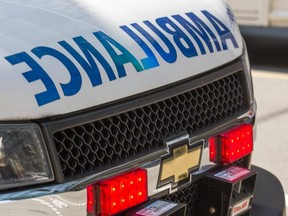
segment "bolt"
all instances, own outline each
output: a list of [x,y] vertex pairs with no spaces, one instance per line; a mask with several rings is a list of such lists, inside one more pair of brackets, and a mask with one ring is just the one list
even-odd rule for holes
[[212,215],[213,215],[217,212],[216,211],[215,207],[210,207],[209,209],[209,213]]

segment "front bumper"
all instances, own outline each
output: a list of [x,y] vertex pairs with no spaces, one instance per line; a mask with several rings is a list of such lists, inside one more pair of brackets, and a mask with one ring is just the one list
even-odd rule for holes
[[[28,199],[19,201],[4,201],[0,203],[1,215],[10,216],[18,216],[48,215],[63,216],[67,215],[72,216],[86,215],[86,191],[82,190],[83,191],[65,193],[61,194]],[[258,173],[256,186],[251,215],[254,216],[285,216],[285,195],[281,184],[275,176],[269,172],[261,168],[252,165],[252,170]]]
[[252,170],[256,171],[258,174],[253,204],[252,207],[252,211],[251,216],[285,216],[286,214],[285,195],[282,186],[280,182],[274,175],[267,171],[261,168],[252,165]]

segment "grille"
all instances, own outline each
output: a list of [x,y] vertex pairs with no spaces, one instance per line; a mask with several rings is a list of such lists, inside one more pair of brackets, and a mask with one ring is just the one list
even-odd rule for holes
[[245,100],[240,77],[242,72],[238,72],[225,77],[208,84],[167,99],[132,110],[126,112],[73,127],[57,131],[53,134],[53,138],[61,165],[65,180],[82,177],[96,171],[105,169],[131,160],[155,151],[164,146],[160,139],[181,131],[186,131],[190,134],[200,132],[221,123],[230,117],[246,111],[248,107]]
[[186,215],[189,216],[195,216],[199,215],[197,212],[199,206],[201,190],[202,181],[197,181],[197,182],[193,184],[170,195],[168,195],[164,197],[162,197],[164,200],[171,201],[178,203],[181,203],[186,204]]

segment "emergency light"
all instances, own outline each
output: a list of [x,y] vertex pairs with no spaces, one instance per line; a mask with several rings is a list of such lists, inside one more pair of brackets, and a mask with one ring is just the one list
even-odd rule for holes
[[210,161],[216,163],[224,164],[228,164],[234,162],[239,159],[247,155],[253,151],[253,129],[252,125],[248,124],[246,125],[242,125],[227,132],[209,139],[209,143]]
[[148,200],[147,185],[147,171],[144,169],[138,169],[128,173],[111,178],[98,182],[95,184],[87,187],[87,211],[89,215],[96,215],[107,216],[113,215],[128,209],[144,202]]

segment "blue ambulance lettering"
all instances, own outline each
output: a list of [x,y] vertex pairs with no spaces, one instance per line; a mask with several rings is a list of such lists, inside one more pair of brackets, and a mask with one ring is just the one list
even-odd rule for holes
[[35,93],[35,98],[39,106],[41,106],[57,100],[60,99],[60,96],[55,85],[53,81],[43,68],[28,54],[26,52],[22,52],[6,57],[7,61],[9,61],[11,65],[17,65],[15,64],[25,63],[29,68],[30,66],[31,70],[21,73],[29,83],[33,82],[38,81],[38,80],[42,82],[46,89],[46,91],[36,94]]
[[204,42],[208,48],[210,53],[214,53],[213,44],[214,44],[216,48],[217,51],[221,51],[221,48],[218,40],[216,36],[210,28],[198,17],[193,13],[191,11],[190,13],[186,13],[187,18],[185,18],[179,15],[176,15],[172,16],[182,27],[186,29],[186,30],[191,36],[196,43],[200,50],[202,55],[205,55],[207,52],[205,47],[203,43]]
[[[104,33],[100,31],[100,32],[93,33],[96,37],[102,44],[106,49],[110,55],[117,69],[118,74],[120,78],[126,76],[126,72],[124,66],[124,64],[131,63],[135,68],[137,72],[140,72],[144,70],[141,64],[128,50],[115,40],[110,37]],[[119,56],[116,51],[117,50],[121,52]]]
[[64,84],[60,83],[61,88],[65,96],[70,96],[74,95],[80,91],[82,83],[82,78],[80,73],[78,69],[74,64],[69,58],[59,51],[52,48],[46,47],[37,47],[33,49],[30,51],[40,59],[46,56],[54,57],[56,59],[66,67],[67,71],[69,74],[71,78],[69,82]]
[[121,26],[120,28],[128,34],[142,49],[147,56],[146,58],[140,60],[145,70],[152,69],[150,68],[158,67],[159,65],[159,63],[153,52],[147,44],[134,32],[129,28],[126,26]]
[[[135,54],[126,48],[116,40],[103,32],[99,31],[93,33],[94,37],[101,43],[102,47],[96,47],[81,36],[73,37],[73,45],[64,40],[58,42],[59,49],[44,46],[36,47],[31,50],[32,55],[27,52],[21,52],[4,58],[12,65],[21,64],[26,64],[31,70],[22,72],[23,77],[30,83],[41,81],[46,91],[34,94],[34,96],[39,107],[61,99],[60,95],[69,96],[75,95],[80,91],[83,84],[83,76],[88,76],[92,88],[103,84],[103,76],[107,76],[108,80],[111,82],[127,76],[125,65],[132,65],[136,72],[142,72],[160,66],[159,60],[155,57],[157,52],[164,62],[171,64],[175,63],[179,54],[188,58],[192,58],[209,53],[219,52],[234,48],[235,49],[240,48],[233,34],[225,24],[215,16],[207,11],[201,11],[205,18],[206,22],[202,18],[191,12],[181,15],[174,15],[170,17],[165,17],[157,18],[154,23],[148,20],[138,23],[133,23],[129,25],[120,26],[121,30],[136,43],[143,52],[144,58],[138,59]],[[41,66],[41,59],[48,57],[52,57],[65,67],[70,79],[66,84],[52,79],[46,71]],[[105,48],[111,59],[106,58],[99,50]],[[213,26],[213,29],[207,25],[207,20]],[[77,51],[73,46],[77,46],[82,52]],[[79,66],[74,65],[76,60]],[[229,48],[228,41],[231,41]],[[100,73],[101,69],[105,73]],[[60,86],[57,90],[57,85]]]
[[69,44],[65,41],[60,41],[59,44],[70,53],[73,58],[78,62],[87,74],[90,80],[92,87],[103,84],[99,69],[95,61],[94,62],[94,58],[98,61],[105,70],[108,77],[110,81],[112,81],[116,79],[116,77],[111,67],[107,61],[99,51],[91,44],[85,39],[81,36],[73,38],[74,41],[81,50],[84,55],[86,59],[85,59]]

